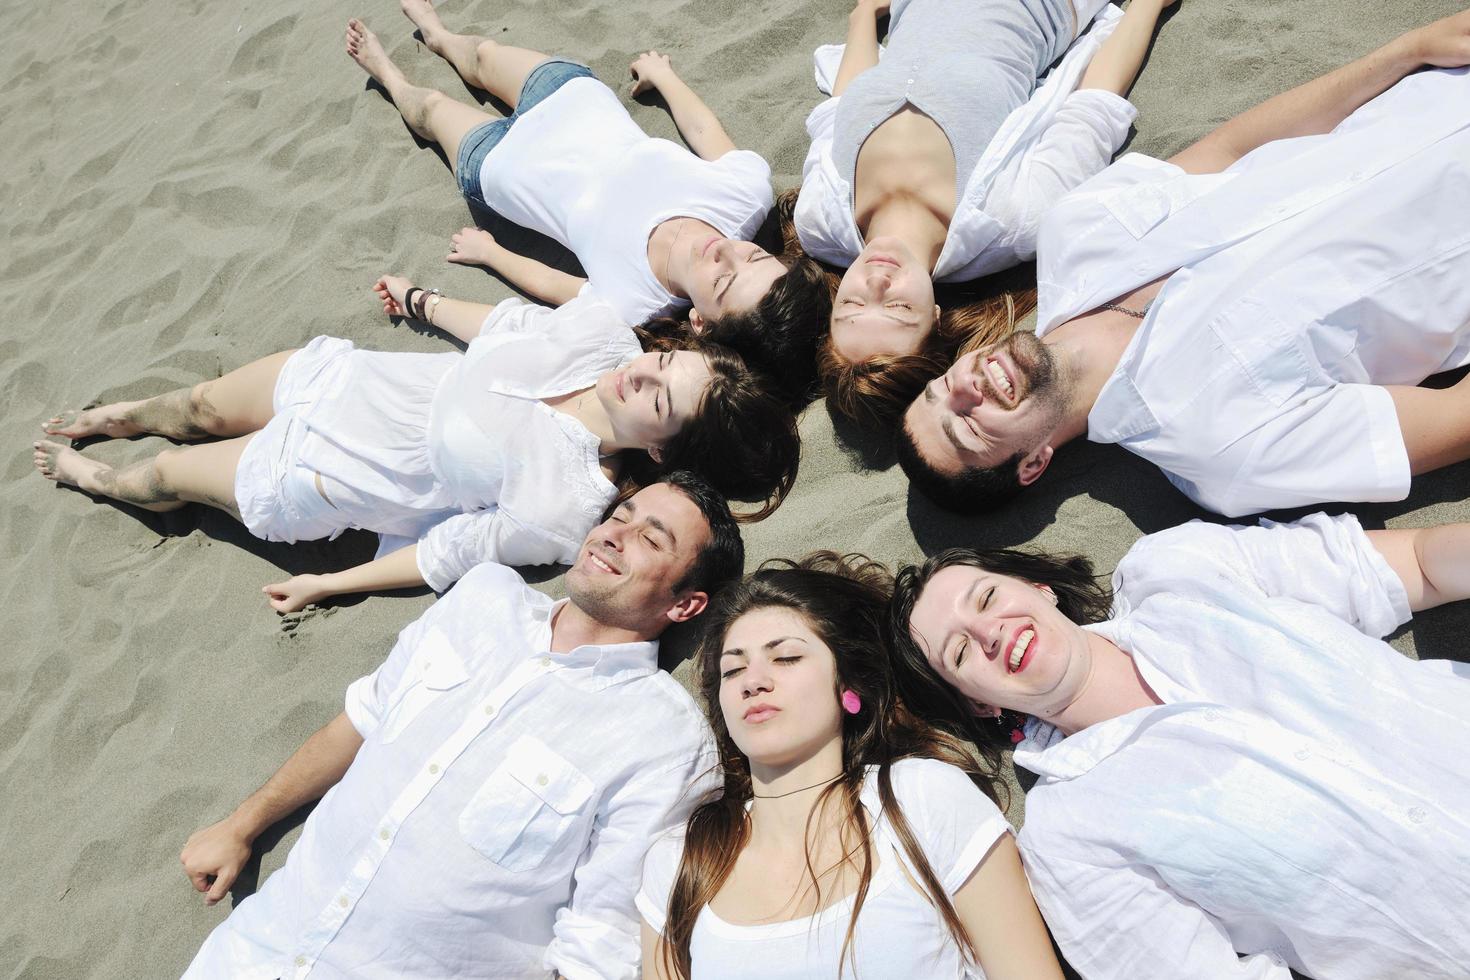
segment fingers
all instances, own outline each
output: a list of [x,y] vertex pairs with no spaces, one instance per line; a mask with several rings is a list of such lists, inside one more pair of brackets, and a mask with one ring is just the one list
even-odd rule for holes
[[205,899],[206,906],[211,906],[215,904],[227,894],[238,873],[238,869],[231,867],[224,867],[219,870],[212,885],[208,889]]
[[464,253],[453,251],[446,256],[446,260],[452,263],[461,264],[475,264],[471,258]]

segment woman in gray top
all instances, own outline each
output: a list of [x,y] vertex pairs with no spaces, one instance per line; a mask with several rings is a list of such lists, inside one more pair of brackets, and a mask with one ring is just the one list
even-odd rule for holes
[[[812,140],[793,217],[797,234],[808,255],[849,269],[841,281],[819,366],[834,408],[876,421],[907,404],[922,383],[942,371],[976,320],[958,309],[945,316],[935,304],[933,282],[964,282],[1033,258],[1037,222],[1046,204],[1105,167],[1125,136],[1136,112],[1121,95],[1133,82],[1160,13],[1175,0],[1133,0],[1126,15],[1095,0],[1009,0],[898,0],[893,5],[887,46],[880,63],[876,21],[888,12],[888,0],[859,0],[850,17],[845,49],[830,85],[832,97],[813,110],[806,123]],[[1018,310],[1007,302],[1000,326],[1007,329]],[[1061,57],[1043,86],[1038,80]],[[1097,21],[1079,40],[1078,29]]]

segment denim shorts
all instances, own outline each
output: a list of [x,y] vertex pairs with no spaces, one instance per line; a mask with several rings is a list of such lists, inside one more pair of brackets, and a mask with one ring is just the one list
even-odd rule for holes
[[484,199],[480,176],[484,159],[501,140],[520,116],[529,111],[572,79],[584,77],[595,78],[594,73],[586,65],[559,58],[550,58],[532,69],[523,84],[514,112],[508,117],[489,121],[466,133],[459,146],[455,172],[465,198],[488,208]]

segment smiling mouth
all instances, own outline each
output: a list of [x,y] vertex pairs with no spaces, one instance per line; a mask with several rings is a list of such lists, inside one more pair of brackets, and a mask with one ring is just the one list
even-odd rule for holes
[[620,403],[626,401],[624,390],[626,372],[620,371],[615,376],[614,384],[617,397]]
[[587,553],[588,562],[593,569],[605,573],[615,575],[621,575],[621,572],[600,557],[594,552],[590,550]]
[[1011,405],[1016,404],[1016,388],[1014,383],[999,358],[992,355],[986,362],[984,366],[987,377],[996,391],[1000,392]]
[[1028,659],[1027,655],[1035,638],[1035,627],[1026,627],[1014,640],[1008,657],[1007,668],[1008,672],[1012,674],[1018,673],[1026,666]]

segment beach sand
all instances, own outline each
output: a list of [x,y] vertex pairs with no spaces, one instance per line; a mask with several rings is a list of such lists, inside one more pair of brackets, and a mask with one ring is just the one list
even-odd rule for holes
[[[344,567],[372,555],[366,534],[295,548],[259,543],[226,516],[197,507],[161,516],[101,503],[35,475],[29,445],[53,411],[187,386],[325,332],[377,350],[447,350],[443,339],[386,321],[368,289],[380,272],[402,273],[456,296],[491,302],[513,293],[492,275],[444,263],[450,234],[472,220],[439,155],[414,141],[395,111],[342,51],[346,18],[362,15],[413,79],[472,99],[452,70],[416,41],[393,0],[313,7],[277,0],[238,4],[116,2],[0,8],[4,38],[0,196],[0,409],[12,445],[0,478],[0,630],[6,651],[0,668],[0,975],[33,978],[176,976],[231,904],[206,909],[181,872],[177,854],[191,832],[224,816],[340,707],[343,688],[383,660],[397,631],[430,605],[432,594],[373,596],[282,620],[264,604],[259,587],[298,571]],[[797,490],[774,517],[746,532],[751,563],[825,547],[904,562],[950,544],[1030,545],[1083,552],[1109,570],[1139,535],[1202,516],[1149,467],[1116,448],[1070,448],[1030,499],[987,519],[955,520],[910,497],[898,471],[861,467],[879,448],[842,442],[820,402],[804,416],[805,455]],[[820,98],[812,82],[811,49],[843,36],[846,4],[671,0],[510,3],[452,0],[441,9],[449,26],[588,61],[604,79],[625,79],[632,56],[650,46],[666,52],[742,144],[768,156],[782,188],[796,184],[805,147],[804,115]],[[1131,149],[1164,157],[1231,115],[1460,5],[1446,0],[1390,5],[1377,0],[1187,0],[1167,18],[1132,98],[1141,111]],[[1466,465],[1418,480],[1409,501],[1360,509],[1368,526],[1414,526],[1469,517]],[[1431,612],[1393,641],[1404,653],[1465,659],[1470,609]],[[282,864],[299,830],[299,818],[264,839],[234,898]],[[164,445],[142,439],[92,445],[86,453],[111,462],[135,459]],[[652,134],[676,137],[667,113],[651,103],[631,110]],[[665,659],[687,681],[686,643],[674,638]],[[544,569],[535,577],[556,594],[561,580]]]

